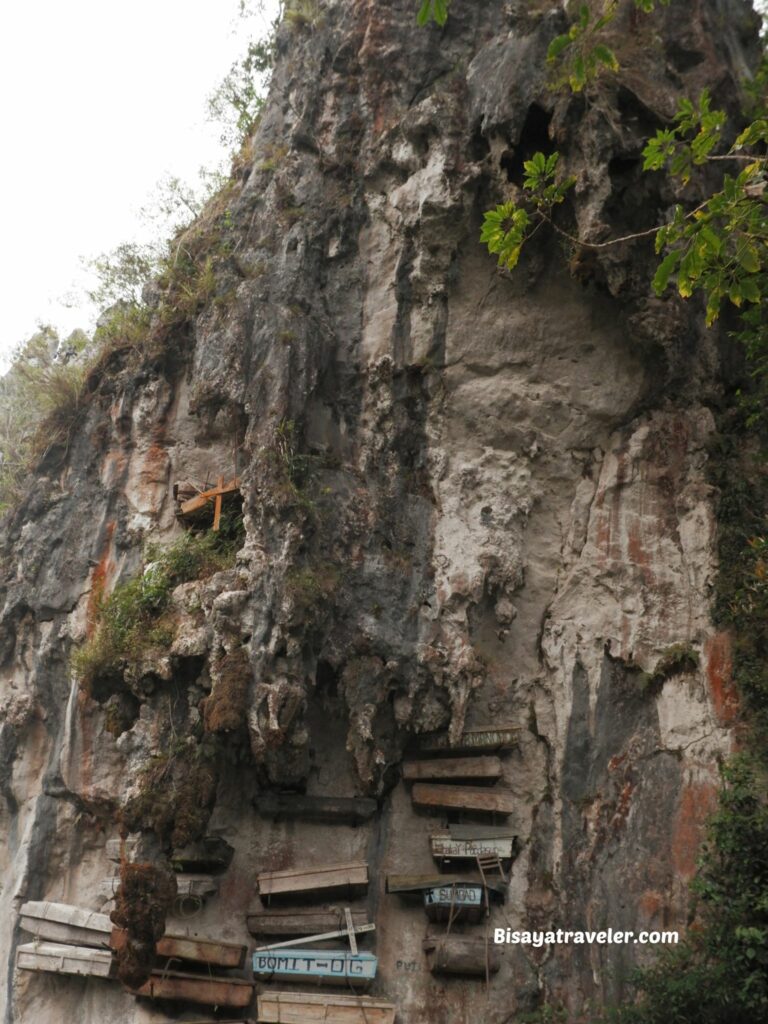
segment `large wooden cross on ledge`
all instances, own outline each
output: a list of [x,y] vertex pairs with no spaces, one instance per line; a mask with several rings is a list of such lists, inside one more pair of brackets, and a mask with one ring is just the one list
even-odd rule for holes
[[225,484],[223,476],[219,476],[216,487],[202,492],[194,497],[189,499],[181,504],[179,510],[179,516],[184,517],[204,507],[210,501],[214,501],[214,509],[213,530],[219,530],[223,496],[227,494],[239,491],[239,478],[235,477]]

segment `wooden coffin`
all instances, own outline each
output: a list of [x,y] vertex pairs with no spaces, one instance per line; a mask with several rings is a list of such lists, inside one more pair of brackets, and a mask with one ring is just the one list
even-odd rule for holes
[[423,945],[431,972],[435,974],[451,974],[481,976],[499,971],[501,961],[499,947],[494,944],[491,936],[465,936],[438,936],[424,940]]
[[479,856],[498,856],[501,861],[510,861],[514,858],[516,837],[509,829],[500,829],[464,828],[459,831],[454,828],[437,831],[430,836],[432,855],[438,863],[467,860],[476,861]]
[[476,922],[482,919],[486,911],[483,886],[468,884],[460,886],[436,887],[424,891],[423,902],[428,918],[432,921],[458,920]]
[[[316,909],[266,910],[247,915],[247,923],[250,933],[255,936],[267,935],[272,936],[304,936],[333,931],[345,927],[346,922],[343,908],[324,907]],[[365,925],[368,916],[364,910],[352,910],[353,926]]]
[[508,725],[472,727],[464,730],[455,744],[450,744],[448,734],[443,733],[422,739],[420,746],[422,750],[426,751],[464,753],[490,753],[510,749],[516,745],[519,731],[516,727]]
[[[424,907],[429,919],[433,921],[460,920],[465,921],[479,921],[486,915],[486,889],[479,883],[463,883],[459,884],[437,886],[425,890],[423,894]],[[488,902],[500,902],[504,896],[495,888],[488,887]]]
[[358,824],[369,820],[376,814],[378,807],[377,802],[372,798],[312,796],[264,793],[255,798],[254,804],[259,814],[267,817],[297,819],[335,823],[343,823]]
[[42,939],[80,946],[108,947],[112,925],[108,916],[65,904],[45,901],[30,901],[22,904],[20,911],[20,925],[26,931]]
[[457,781],[466,780],[499,780],[503,775],[501,760],[493,755],[464,758],[447,758],[405,762],[403,766],[403,778],[407,781],[432,780]]
[[[217,873],[227,869],[234,854],[234,849],[224,840],[215,836],[210,836],[186,847],[174,849],[170,859],[175,871],[183,873]],[[109,859],[115,862],[121,862],[121,840],[116,838],[108,841],[106,845],[106,852]],[[125,856],[130,860],[134,860],[137,846],[137,838],[133,836],[126,839],[124,848]]]
[[[159,958],[171,960],[182,960],[224,968],[239,969],[244,966],[247,950],[247,946],[193,937],[165,935],[156,942],[156,953]],[[111,949],[120,950],[126,943],[126,933],[124,929],[113,928],[110,939]]]
[[283,950],[258,951],[253,954],[253,974],[264,981],[275,980],[294,982],[305,980],[321,984],[325,983],[358,986],[367,985],[375,978],[378,961],[376,956],[367,952],[352,953],[348,950],[287,949]]
[[21,969],[66,974],[91,976],[109,978],[113,975],[114,963],[111,950],[105,950],[64,944],[43,942],[35,942],[21,945],[17,948],[16,965]]
[[238,1008],[242,1009],[250,1006],[253,994],[253,983],[240,979],[208,976],[204,974],[197,975],[174,972],[154,971],[146,983],[138,988],[127,988],[133,995],[153,999],[162,999],[177,1000],[205,1005]]
[[496,788],[445,785],[426,783],[417,783],[413,785],[412,798],[414,805],[419,807],[439,809],[453,809],[494,813],[506,816],[513,812],[515,804],[513,794],[508,790]]
[[395,1024],[395,1005],[375,998],[361,996],[309,994],[268,991],[258,996],[258,1021],[262,1024]]
[[309,894],[316,892],[326,895],[329,890],[347,891],[366,888],[368,884],[368,868],[365,862],[354,863],[306,869],[294,869],[261,872],[257,876],[258,891],[262,897],[284,896],[298,893]]
[[[218,891],[218,881],[210,875],[200,874],[179,874],[175,875],[177,886],[177,900],[182,900],[188,898],[203,900],[208,896],[214,894]],[[99,893],[106,899],[113,899],[121,882],[118,874],[113,877],[105,880],[99,885]]]
[[[386,881],[386,891],[391,894],[395,893],[405,896],[416,896],[421,897],[423,893],[429,890],[454,886],[472,885],[482,887],[482,880],[479,876],[470,878],[463,875],[431,874],[427,875],[388,875]],[[493,893],[496,898],[502,899],[506,893],[506,884],[499,878],[488,878],[486,882],[489,892]]]

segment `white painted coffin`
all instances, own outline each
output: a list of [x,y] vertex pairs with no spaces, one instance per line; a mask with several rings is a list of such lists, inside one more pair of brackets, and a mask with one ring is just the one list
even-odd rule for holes
[[112,974],[114,961],[110,950],[101,950],[92,948],[44,942],[35,942],[19,946],[17,950],[16,965],[21,969],[66,974],[91,976],[109,978]]
[[41,939],[81,946],[108,947],[112,925],[108,916],[70,905],[46,901],[29,901],[21,905],[20,914],[20,924],[23,929]]

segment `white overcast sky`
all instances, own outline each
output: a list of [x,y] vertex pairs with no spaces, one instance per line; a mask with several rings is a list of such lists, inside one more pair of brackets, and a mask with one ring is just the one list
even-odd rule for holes
[[[135,0],[123,5],[100,0],[37,0],[5,5],[0,36],[0,95],[2,99],[3,156],[0,162],[0,189],[4,210],[1,247],[0,358],[35,330],[36,322],[50,322],[67,331],[80,324],[87,326],[88,310],[68,310],[58,301],[81,275],[80,257],[91,257],[141,235],[140,211],[158,182],[166,173],[192,180],[201,164],[213,165],[223,156],[217,127],[206,122],[206,100],[248,43],[244,25],[237,17],[238,0]],[[266,13],[274,12],[277,0],[265,0]]]

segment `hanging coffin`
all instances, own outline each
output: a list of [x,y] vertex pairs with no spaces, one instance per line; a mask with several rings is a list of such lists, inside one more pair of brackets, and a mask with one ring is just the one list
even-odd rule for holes
[[[215,967],[231,969],[239,969],[244,966],[247,950],[246,946],[202,938],[165,935],[156,942],[156,955],[160,960],[175,961],[188,961]],[[124,929],[113,928],[110,939],[111,947],[117,951],[125,946],[127,934]]]
[[515,853],[516,836],[508,829],[452,826],[449,830],[436,831],[430,837],[432,854],[437,863],[447,863],[453,861],[476,861],[478,857],[496,856],[503,862],[513,860]]
[[[341,929],[345,924],[345,916],[342,908],[324,907],[315,910],[300,908],[287,910],[266,910],[247,915],[247,927],[253,936],[307,936]],[[364,925],[367,920],[367,913],[363,910],[352,910],[353,926]]]
[[368,884],[368,870],[366,862],[355,863],[308,869],[295,869],[262,872],[256,877],[261,898],[277,896],[289,896],[293,894],[308,894],[319,893],[324,896],[330,891],[351,891],[365,889]]
[[372,798],[350,797],[306,796],[294,794],[280,794],[264,793],[255,798],[254,804],[259,814],[267,817],[351,824],[356,825],[367,821],[374,816],[378,808],[377,802]]
[[108,947],[112,925],[108,916],[65,904],[46,901],[30,901],[23,904],[20,909],[20,924],[23,929],[41,939],[80,946]]
[[390,1003],[364,996],[305,994],[289,992],[268,992],[258,995],[258,1021],[262,1024],[395,1024],[395,1006]]
[[425,939],[423,945],[431,972],[435,974],[446,974],[480,976],[496,973],[500,967],[500,954],[499,947],[495,945],[491,937],[469,937],[448,935]]
[[347,950],[286,949],[258,951],[253,954],[253,973],[262,980],[300,981],[305,980],[313,982],[358,986],[367,985],[376,977],[378,958],[370,953],[353,953]]
[[251,1004],[253,993],[253,983],[233,978],[214,977],[203,974],[198,975],[161,971],[154,971],[148,981],[140,987],[127,989],[135,996],[153,999],[164,999],[195,1003],[203,1005],[228,1007],[244,1009]]
[[516,745],[519,731],[515,726],[508,725],[472,727],[464,730],[455,744],[450,744],[448,735],[444,733],[424,738],[421,743],[421,750],[428,752],[479,753],[490,753],[510,749]]
[[20,969],[55,973],[109,978],[113,976],[114,962],[111,951],[78,946],[44,942],[35,942],[19,946],[17,950],[16,965]]
[[507,816],[515,809],[515,800],[511,791],[496,787],[478,787],[423,783],[414,784],[412,792],[412,801],[415,806],[430,809],[445,809],[492,813]]

